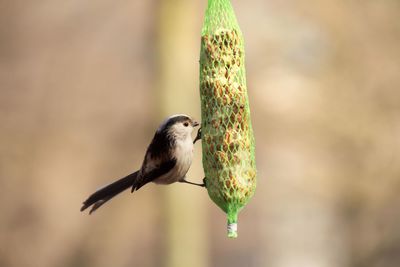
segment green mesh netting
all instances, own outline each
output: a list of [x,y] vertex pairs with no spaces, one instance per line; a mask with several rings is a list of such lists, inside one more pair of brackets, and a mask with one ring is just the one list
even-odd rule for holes
[[244,46],[243,37],[237,22],[230,0],[209,0],[202,31],[200,61],[200,87],[202,118],[202,136],[203,164],[209,196],[228,216],[228,237],[237,237],[237,219],[238,213],[247,203],[254,193],[256,186],[255,146],[250,114],[245,75],[244,54]]

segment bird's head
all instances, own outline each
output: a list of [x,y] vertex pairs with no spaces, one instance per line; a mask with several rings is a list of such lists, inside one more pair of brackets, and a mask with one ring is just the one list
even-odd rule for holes
[[194,128],[195,127],[199,125],[199,123],[197,122],[189,116],[182,114],[177,114],[179,115],[174,115],[169,117],[163,122],[158,130],[166,132],[168,135],[176,139],[184,140],[188,138],[191,138],[191,134]]

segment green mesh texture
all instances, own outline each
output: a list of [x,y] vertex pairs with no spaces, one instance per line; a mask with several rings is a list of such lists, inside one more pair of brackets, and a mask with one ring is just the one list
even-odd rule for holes
[[255,146],[250,114],[246,83],[244,57],[244,46],[243,37],[238,25],[233,9],[229,0],[209,0],[202,31],[200,61],[200,87],[202,118],[202,136],[203,164],[209,196],[228,216],[228,236],[237,237],[236,226],[238,213],[247,203],[254,193],[256,186]]

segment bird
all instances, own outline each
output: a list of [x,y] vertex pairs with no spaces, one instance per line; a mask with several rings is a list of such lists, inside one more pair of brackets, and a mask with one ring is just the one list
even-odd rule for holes
[[143,162],[140,169],[118,180],[99,189],[89,196],[84,202],[80,210],[81,212],[90,207],[89,215],[117,195],[130,187],[132,192],[137,191],[143,186],[150,182],[167,185],[177,182],[185,183],[203,187],[205,187],[205,183],[201,184],[194,183],[186,180],[186,175],[191,165],[193,156],[194,143],[201,138],[201,132],[200,128],[194,141],[192,141],[191,135],[195,127],[199,126],[199,123],[186,114],[177,114],[169,117],[164,120],[157,129],[153,138],[147,149]]

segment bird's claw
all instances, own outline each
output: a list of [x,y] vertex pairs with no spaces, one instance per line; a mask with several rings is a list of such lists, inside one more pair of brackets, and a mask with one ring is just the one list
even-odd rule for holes
[[207,180],[205,176],[203,179],[203,187],[206,188],[207,188],[207,183],[206,182]]
[[201,128],[202,130],[201,126],[198,130],[197,134],[193,142],[194,145],[198,140],[201,140],[202,134]]

